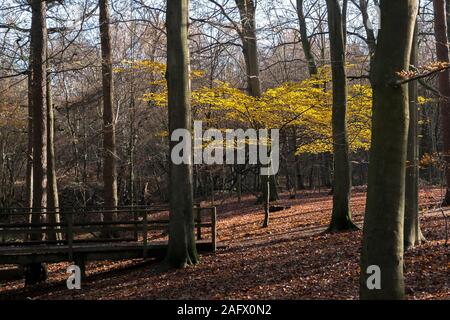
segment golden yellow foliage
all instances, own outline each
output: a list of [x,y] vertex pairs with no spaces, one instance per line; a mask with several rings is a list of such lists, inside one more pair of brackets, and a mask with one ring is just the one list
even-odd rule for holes
[[[297,153],[319,153],[332,151],[332,129],[331,125],[332,109],[332,99],[331,84],[330,67],[320,68],[318,75],[299,82],[288,82],[278,87],[266,90],[261,97],[254,97],[241,90],[232,87],[228,82],[214,81],[212,87],[202,87],[192,91],[192,105],[197,111],[198,117],[211,111],[223,115],[214,119],[208,118],[208,125],[221,129],[224,119],[239,124],[243,127],[280,129],[295,128],[302,134],[302,144],[298,146]],[[350,85],[348,92],[348,131],[351,150],[368,149],[370,144],[370,131],[372,92],[369,85]],[[137,64],[141,68],[148,68],[148,72],[159,72],[160,76],[157,81],[152,83],[154,90],[144,95],[143,99],[152,103],[154,106],[167,107],[167,89],[163,75],[165,68],[162,64],[146,62]],[[191,73],[191,77],[201,77],[203,73],[196,71]]]

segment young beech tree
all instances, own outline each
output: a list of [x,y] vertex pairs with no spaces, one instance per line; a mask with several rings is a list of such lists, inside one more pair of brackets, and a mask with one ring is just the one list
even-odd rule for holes
[[[405,174],[409,117],[408,96],[408,85],[399,83],[400,77],[398,73],[404,70],[409,70],[411,49],[415,22],[418,6],[418,0],[381,0],[381,22],[375,55],[371,70],[371,82],[373,90],[373,111],[372,130],[366,211],[363,234],[363,245],[361,259],[360,294],[361,299],[404,299],[403,256],[403,228],[405,193]],[[370,285],[371,275],[369,266],[378,266],[381,273],[381,289],[373,289]]]
[[[188,5],[188,0],[167,0],[166,24],[167,34],[167,70],[166,74],[168,93],[169,135],[177,129],[185,129],[192,132],[192,125],[190,95],[189,64],[188,25],[189,12]],[[170,203],[169,241],[166,261],[171,267],[181,268],[198,262],[194,232],[193,203],[193,172],[192,161],[188,164],[175,164],[170,160],[170,176],[169,181]],[[178,142],[170,141],[170,152]]]
[[[26,206],[32,209],[33,203],[33,119],[32,115],[33,113],[33,80],[32,82],[33,56],[32,52],[33,44],[32,42],[33,38],[30,31],[30,46],[29,61],[27,81],[28,87],[28,93],[27,97],[28,107],[27,135],[28,140],[27,147],[26,177]],[[30,222],[32,217],[31,214],[31,209],[30,212]]]
[[[46,77],[47,73],[46,64],[47,35],[46,28],[46,7],[45,2],[39,1],[32,1],[32,31],[31,35],[32,39],[33,47],[31,51],[32,55],[32,84],[31,88],[32,94],[33,116],[33,207],[33,213],[32,222],[40,223],[43,217],[41,215],[42,209],[47,206],[47,142],[46,109]],[[33,235],[32,237],[39,237],[42,235]]]
[[[59,201],[56,171],[56,159],[54,141],[55,124],[51,82],[51,69],[49,55],[47,49],[47,54],[46,65],[47,69],[46,80],[46,90],[47,120],[47,177],[48,181],[47,188],[48,205],[47,205],[49,213],[47,213],[47,221],[53,224],[60,223],[59,206]],[[62,233],[55,230],[52,232],[48,233],[49,240],[62,240]],[[50,229],[55,229],[54,227],[50,227]]]
[[304,0],[297,0],[296,5],[297,16],[299,21],[299,25],[300,39],[305,57],[308,63],[308,71],[310,76],[317,75],[318,71],[317,65],[313,54],[311,48],[311,43],[308,37],[307,30],[307,25],[304,12],[303,4]]
[[[33,195],[31,223],[36,224],[44,222],[44,217],[42,213],[47,205],[47,140],[46,105],[46,77],[47,73],[46,62],[47,40],[46,13],[46,2],[39,0],[33,0],[31,3],[32,15],[31,42],[33,46],[30,50],[32,65],[31,69],[32,73],[31,90],[33,113],[32,121],[33,125],[33,165],[32,169],[33,179]],[[40,281],[45,280],[46,273],[45,266],[39,263],[33,263],[27,266],[26,284],[33,284]],[[41,240],[42,234],[31,234],[31,240]]]
[[[405,250],[416,245],[421,243],[424,239],[420,228],[419,209],[419,178],[418,121],[418,84],[416,80],[409,83],[409,111],[410,115],[409,122],[407,156],[406,180],[405,193],[405,206],[404,229],[404,244]],[[413,67],[417,65],[418,45],[418,36],[417,21],[416,21],[411,52],[411,59],[410,63]]]
[[[201,119],[199,114],[213,111],[222,116],[209,119],[209,126],[225,130],[223,119],[228,120],[242,127],[254,127],[254,121],[267,128],[297,128],[302,134],[302,139],[300,144],[296,146],[296,154],[315,154],[332,152],[333,146],[331,125],[332,119],[332,90],[327,91],[323,90],[324,86],[331,87],[331,75],[330,66],[318,68],[318,74],[298,82],[287,82],[277,87],[266,90],[260,97],[254,97],[226,82],[214,81],[213,86],[204,86],[192,91],[192,105],[197,109],[197,116]],[[348,87],[347,105],[348,111],[347,129],[349,137],[349,147],[352,152],[369,149],[370,144],[372,93],[370,86],[354,84]],[[144,60],[131,63],[125,62],[122,67],[116,68],[116,72],[130,72],[134,70],[139,70],[152,74],[157,79],[151,83],[157,85],[152,91],[144,94],[142,99],[160,107],[168,107],[166,81],[161,81],[166,69],[165,64]],[[191,77],[202,77],[201,72],[195,70],[191,72]]]
[[329,229],[332,232],[337,231],[358,229],[351,219],[351,213],[349,204],[351,188],[351,172],[349,157],[349,147],[347,127],[347,83],[345,65],[345,45],[342,18],[340,5],[338,0],[327,0],[328,23],[329,27],[330,48],[333,94],[332,117],[332,126],[334,165],[333,190],[333,202],[332,217]]
[[[441,204],[445,206],[450,206],[450,70],[446,69],[439,73],[439,82],[438,80],[439,91],[442,96],[440,102],[441,122],[441,126],[443,145],[442,153],[445,166],[445,175],[447,188],[445,196]],[[450,62],[449,55],[448,40],[447,35],[448,29],[446,17],[446,9],[445,0],[433,0],[434,16],[435,18],[434,25],[436,44],[436,56],[438,61],[448,63]]]
[[[99,0],[99,24],[101,45],[102,67],[103,106],[103,155],[104,159],[103,168],[104,198],[104,208],[109,209],[116,207],[118,203],[117,186],[116,157],[116,150],[115,127],[113,101],[113,81],[112,58],[110,27],[109,0]],[[103,217],[104,221],[110,221],[115,219],[115,215],[111,213],[105,213]],[[107,237],[112,236],[106,229],[103,236]]]
[[[235,0],[239,11],[241,23],[241,27],[238,31],[243,47],[243,52],[246,68],[248,87],[249,94],[254,97],[260,97],[262,93],[259,71],[259,62],[256,33],[256,23],[255,19],[256,11],[256,3],[252,0]],[[269,192],[269,197],[270,201],[278,200],[279,198],[275,177],[273,174],[269,176],[262,176],[261,182],[262,190],[262,201],[267,198],[267,192]],[[267,184],[267,179],[269,179],[269,184]]]
[[[305,15],[304,10],[304,0],[296,0],[296,9],[299,26],[300,39],[304,55],[307,61],[308,65],[308,71],[310,78],[318,74],[318,69],[317,65],[312,49],[311,40],[308,36],[307,24]],[[293,169],[295,177],[294,181],[295,191],[296,192],[298,186],[302,186],[303,180],[300,174],[301,172],[299,155],[296,155],[293,150],[293,155],[290,155],[291,159],[291,163],[296,162]],[[292,138],[288,140],[290,140],[291,148],[295,150],[297,146],[297,131],[295,127],[292,130]],[[314,156],[317,157],[316,153]]]

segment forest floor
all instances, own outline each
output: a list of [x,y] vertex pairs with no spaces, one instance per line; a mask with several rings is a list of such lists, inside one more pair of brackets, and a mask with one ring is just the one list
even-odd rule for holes
[[[324,232],[329,222],[332,203],[332,197],[322,190],[322,192],[305,191],[300,193],[296,199],[289,199],[289,194],[283,194],[279,203],[291,208],[271,213],[269,228],[261,228],[264,216],[260,205],[255,205],[255,197],[243,197],[241,203],[231,199],[218,206],[218,240],[227,247],[214,254],[203,254],[199,264],[184,270],[162,271],[157,262],[128,261],[92,263],[87,265],[87,277],[83,281],[81,290],[68,290],[65,285],[67,263],[49,264],[49,281],[43,284],[25,288],[22,281],[14,281],[0,284],[0,299],[216,299],[358,299],[359,260],[362,231],[329,234]],[[450,279],[449,248],[446,244],[446,220],[441,212],[431,211],[422,214],[422,229],[427,242],[408,251],[405,255],[405,266],[406,290],[408,299],[450,299]],[[354,219],[358,225],[362,225],[365,202],[365,191],[356,189],[352,193],[352,208]],[[439,199],[441,190],[436,189],[421,190],[421,203],[423,207],[428,207]]]

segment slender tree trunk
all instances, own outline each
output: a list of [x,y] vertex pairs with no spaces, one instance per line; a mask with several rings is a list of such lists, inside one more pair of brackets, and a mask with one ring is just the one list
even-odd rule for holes
[[[442,155],[445,165],[446,192],[445,197],[442,202],[443,206],[450,206],[450,71],[447,69],[439,73],[439,82],[438,80],[439,91],[442,96],[440,103],[441,121],[441,128],[443,140],[443,146]],[[434,16],[434,25],[436,44],[436,56],[438,61],[448,63],[450,62],[449,55],[448,41],[447,32],[448,32],[446,14],[445,0],[433,0]]]
[[[43,214],[47,205],[47,141],[46,110],[46,54],[47,43],[46,20],[46,3],[39,0],[32,1],[32,38],[33,48],[31,52],[33,56],[32,77],[33,133],[33,210],[32,223],[39,223],[43,222]],[[41,239],[42,235],[38,234],[34,234],[31,238],[35,240]]]
[[450,43],[450,28],[448,27],[450,24],[450,1],[445,1],[446,9],[446,15],[447,31],[447,38]]
[[344,48],[344,52],[346,51],[347,41],[347,23],[348,5],[348,0],[342,0],[342,12],[341,17],[342,31]]
[[[31,54],[30,56],[30,65],[28,77],[28,111],[27,132],[27,136],[28,140],[27,149],[26,175],[26,207],[32,208],[33,204],[33,115],[32,117],[33,110],[32,99],[33,101],[32,90],[32,69]],[[31,208],[29,220],[31,221]]]
[[248,82],[248,90],[249,94],[255,97],[261,96],[261,89],[259,73],[259,61],[257,49],[257,44],[255,20],[255,4],[253,0],[235,0],[240,13],[241,25],[241,29],[239,33],[242,42]]
[[332,65],[333,100],[332,113],[333,146],[334,160],[333,195],[333,206],[331,222],[329,228],[331,232],[357,229],[351,219],[351,213],[349,204],[351,189],[351,171],[349,157],[349,146],[347,128],[347,84],[345,66],[345,56],[344,39],[340,4],[338,0],[327,0],[328,19],[330,34],[330,50]]
[[[99,5],[100,13],[99,18],[101,46],[102,64],[103,107],[103,147],[104,157],[103,172],[104,194],[104,205],[105,209],[112,209],[118,206],[117,183],[116,156],[115,126],[113,100],[113,84],[112,57],[110,29],[109,0],[99,0]],[[103,214],[103,221],[112,221],[116,219],[116,214],[108,213]],[[105,230],[103,236],[110,237],[111,233]]]
[[[47,168],[47,172],[48,186],[47,184],[48,203],[47,208],[51,212],[47,214],[47,221],[53,224],[60,223],[58,189],[57,185],[56,166],[56,162],[54,142],[54,109],[52,96],[51,83],[50,62],[47,53],[46,68],[47,66],[46,89],[47,122],[47,159],[48,163]],[[62,234],[56,230],[48,235],[49,240],[62,240]]]
[[[415,81],[409,83],[409,111],[410,115],[409,122],[407,156],[406,180],[405,199],[404,239],[404,245],[405,251],[410,248],[422,242],[424,238],[420,229],[419,208],[419,169],[418,118],[418,108],[417,104],[418,94],[418,83]],[[410,65],[417,66],[418,42],[418,38],[417,20],[416,22],[411,53],[411,58]]]
[[310,76],[317,74],[317,67],[315,59],[311,49],[311,43],[309,40],[307,32],[307,26],[304,13],[303,6],[303,0],[297,0],[297,14],[299,21],[299,28],[302,47],[305,57],[308,63],[308,69]]
[[361,12],[363,24],[366,34],[366,42],[368,46],[369,50],[370,60],[372,61],[376,48],[376,40],[373,28],[369,25],[370,22],[367,7],[367,0],[359,0],[359,8]]
[[[188,0],[167,0],[167,7],[166,25],[167,33],[167,71],[166,75],[168,87],[169,123],[170,136],[176,129],[185,129],[192,133],[192,124],[190,98],[189,65],[188,22],[189,15]],[[193,207],[193,190],[192,147],[190,153],[190,163],[175,164],[170,160],[170,179],[169,183],[170,193],[170,209],[169,242],[166,260],[171,267],[181,268],[198,262],[198,256],[195,241]],[[177,142],[170,141],[170,153]]]
[[[409,117],[408,98],[408,86],[395,84],[399,77],[397,73],[402,70],[409,70],[410,57],[414,26],[418,7],[418,0],[381,0],[381,19],[382,23],[378,39],[377,48],[371,71],[371,80],[373,91],[372,139],[371,145],[366,212],[365,216],[363,236],[363,245],[361,259],[360,295],[361,299],[404,299],[403,252],[403,227],[405,200],[405,171]],[[371,276],[378,276],[370,272],[369,266],[378,266],[380,271],[381,289],[371,287]]]
[[299,189],[299,172],[297,164],[298,158],[295,153],[296,149],[296,137],[295,128],[290,128],[292,129],[288,130],[286,141],[287,145],[287,154],[288,154],[286,166],[287,176],[289,179],[289,188],[293,188],[293,194],[291,197],[295,198]]
[[[32,60],[32,84],[31,89],[33,112],[33,169],[33,199],[31,223],[36,224],[41,223],[45,221],[45,209],[47,205],[47,138],[46,115],[46,61],[47,39],[46,16],[46,2],[39,0],[34,0],[31,2],[32,12],[31,42],[34,46],[31,50]],[[26,281],[26,285],[30,285],[46,280],[46,269],[44,264],[38,263],[33,263],[27,266]],[[30,240],[42,240],[44,235],[35,233],[30,236]]]
[[[257,49],[257,44],[255,18],[256,5],[253,0],[235,0],[240,13],[241,27],[239,33],[243,47],[243,52],[246,68],[249,94],[254,97],[260,97],[262,92],[261,87],[259,71],[259,59]],[[262,192],[261,203],[265,200],[268,192],[270,195],[270,201],[274,201],[279,199],[277,188],[276,180],[274,175],[262,177]],[[269,189],[267,189],[267,183],[264,182],[268,179],[269,181]]]

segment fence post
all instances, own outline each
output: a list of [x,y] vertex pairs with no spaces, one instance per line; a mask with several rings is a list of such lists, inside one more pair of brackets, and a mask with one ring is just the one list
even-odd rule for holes
[[147,255],[148,236],[148,224],[147,215],[147,211],[144,210],[143,217],[143,258],[146,259]]
[[266,176],[267,178],[267,182],[266,186],[264,186],[266,189],[266,196],[264,200],[263,198],[264,204],[264,217],[263,228],[264,228],[268,227],[269,223],[270,207],[270,176]]
[[134,227],[134,239],[137,243],[138,239],[138,228],[139,230],[138,221],[138,211],[139,209],[134,208],[134,205],[132,205],[131,210],[132,208],[132,212],[135,229]]
[[67,214],[67,230],[66,235],[68,246],[68,250],[69,260],[72,261],[74,257],[73,252],[73,241],[74,237],[73,230],[73,222],[74,224],[73,217],[73,212],[67,211],[66,216]]
[[201,226],[202,221],[201,220],[201,208],[199,207],[196,208],[196,212],[197,232],[197,240],[201,240],[202,239]]
[[216,252],[217,246],[217,232],[216,228],[217,224],[217,216],[216,207],[213,207],[211,212],[212,212],[211,220],[212,224],[211,233],[212,231],[212,251],[215,252]]

